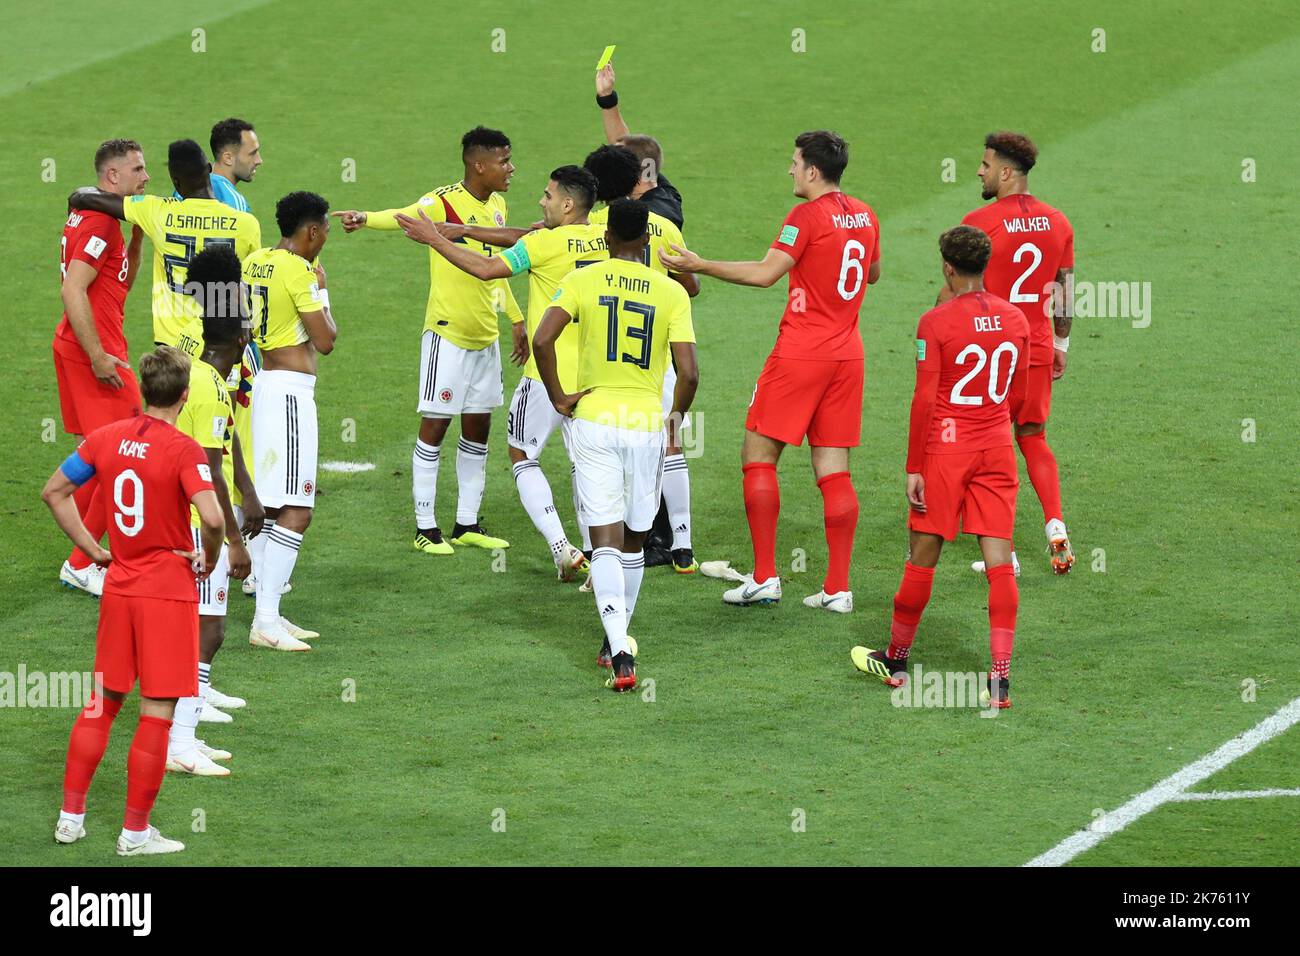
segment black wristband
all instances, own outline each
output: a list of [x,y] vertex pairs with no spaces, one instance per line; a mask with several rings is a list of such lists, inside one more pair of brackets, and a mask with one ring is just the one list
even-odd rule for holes
[[616,91],[611,91],[610,95],[604,96],[597,93],[596,100],[598,106],[602,109],[609,109],[618,106],[618,96]]

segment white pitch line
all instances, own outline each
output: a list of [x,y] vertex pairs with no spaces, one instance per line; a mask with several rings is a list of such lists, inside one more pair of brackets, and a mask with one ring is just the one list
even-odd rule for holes
[[372,471],[376,467],[374,463],[362,462],[338,461],[329,461],[321,463],[321,468],[326,471],[342,473],[356,473]]
[[1076,832],[1051,849],[1027,862],[1025,866],[1062,866],[1098,844],[1108,836],[1121,830],[1141,817],[1167,803],[1180,799],[1188,789],[1217,772],[1265,742],[1278,736],[1300,722],[1300,696],[1249,730],[1225,743],[1212,753],[1188,765],[1127,802],[1098,821],[1104,828],[1100,830],[1087,829]]
[[1274,788],[1270,789],[1245,791],[1220,791],[1185,793],[1180,794],[1172,799],[1176,802],[1216,800],[1248,799],[1278,797],[1300,797],[1300,788],[1288,789]]

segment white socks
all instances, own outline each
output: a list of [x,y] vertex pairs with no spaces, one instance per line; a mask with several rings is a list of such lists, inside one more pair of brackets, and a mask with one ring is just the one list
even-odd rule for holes
[[605,547],[595,549],[591,562],[591,578],[596,605],[611,649],[611,657],[630,650],[627,638],[627,616],[625,604],[625,588],[624,571],[621,552],[614,548]]
[[210,676],[211,664],[200,661],[198,665],[198,679],[201,693],[203,688],[210,685]]
[[477,524],[486,482],[486,460],[488,452],[488,446],[461,437],[458,444],[456,464],[458,488],[456,523],[469,526]]
[[555,506],[550,486],[538,462],[526,459],[513,465],[513,471],[521,502],[538,531],[546,540],[553,556],[557,558],[562,557],[569,543]]
[[254,624],[261,626],[278,625],[280,596],[284,586],[290,580],[303,538],[301,534],[273,525],[269,530],[262,533],[268,537],[262,568],[257,581],[256,606]]
[[684,454],[677,454],[665,458],[662,479],[662,496],[666,506],[673,531],[672,550],[691,549],[690,486],[686,460]]
[[169,749],[171,753],[178,754],[184,753],[195,746],[195,734],[203,704],[202,696],[178,698],[174,711],[169,737]]
[[624,587],[624,597],[626,612],[626,625],[629,630],[644,573],[644,551],[635,553],[619,553],[623,567]]
[[264,559],[267,540],[267,533],[272,523],[271,519],[267,519],[264,523],[262,532],[248,540],[246,545],[250,555],[251,563],[251,575],[255,580],[260,572]]
[[438,446],[429,445],[417,439],[412,459],[412,481],[416,523],[418,529],[427,530],[438,527],[434,511],[439,464],[440,450]]

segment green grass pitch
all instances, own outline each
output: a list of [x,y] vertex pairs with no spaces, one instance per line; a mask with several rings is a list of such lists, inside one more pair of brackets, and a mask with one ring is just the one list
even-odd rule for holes
[[[275,199],[294,188],[317,190],[337,209],[397,206],[460,176],[458,136],[479,122],[505,129],[514,142],[511,224],[530,223],[549,169],[580,158],[603,139],[590,72],[605,43],[614,43],[625,117],[664,143],[665,171],[684,194],[688,243],[711,258],[759,257],[793,200],[785,172],[795,133],[834,127],[852,144],[844,188],[872,203],[882,221],[883,277],[868,295],[860,322],[868,356],[863,441],[851,464],[862,507],[851,578],[858,610],[847,618],[805,610],[798,598],[819,588],[826,552],[806,448],[790,451],[781,465],[783,508],[778,548],[788,598],[779,609],[726,609],[718,581],[648,572],[633,628],[654,696],[610,694],[593,662],[601,631],[588,599],[560,583],[513,490],[501,411],[492,435],[484,521],[514,543],[502,569],[486,551],[433,559],[411,551],[410,467],[427,252],[394,234],[334,232],[323,254],[341,337],[319,372],[320,458],[374,462],[368,474],[326,474],[284,612],[325,633],[310,655],[280,655],[247,647],[251,601],[236,593],[214,682],[251,702],[227,727],[201,726],[201,736],[235,752],[229,779],[167,778],[152,819],[190,848],[161,864],[1021,864],[1300,696],[1300,649],[1295,630],[1297,423],[1292,273],[1300,129],[1291,121],[1300,24],[1287,0],[1264,0],[1226,15],[1222,4],[1028,3],[1002,19],[963,3],[710,6],[669,0],[616,27],[579,4],[390,4],[373,13],[343,2],[239,1],[220,14],[149,0],[111,24],[87,1],[9,9],[3,79],[6,147],[1,153],[6,369],[0,381],[1,672],[89,670],[97,604],[55,583],[66,547],[37,492],[74,443],[61,432],[49,342],[59,314],[57,255],[65,195],[91,180],[90,156],[111,135],[142,140],[156,192],[166,192],[165,145],[233,113],[257,124],[266,162],[245,193],[270,242]],[[1151,283],[1150,326],[1119,318],[1080,318],[1049,426],[1079,565],[1059,580],[1039,553],[1042,513],[1025,479],[1016,536],[1024,563],[1011,710],[990,721],[971,709],[902,709],[849,664],[850,646],[882,642],[906,546],[903,466],[915,323],[939,289],[936,236],[980,201],[976,171],[983,134],[997,127],[1024,128],[1042,149],[1032,188],[1074,221],[1080,280]],[[700,457],[691,459],[696,553],[750,567],[738,468],[744,409],[777,327],[785,289],[742,290],[707,279],[695,306],[702,380],[696,411]],[[69,849],[52,843],[71,709],[0,709],[0,857],[21,865],[112,864],[135,704],[128,702],[90,796],[87,839]],[[1293,864],[1300,855],[1300,799],[1283,798],[1168,804],[1074,860],[1076,864]],[[984,582],[967,569],[975,544],[962,540],[946,551],[913,656],[926,668],[971,672],[988,666]],[[1300,787],[1294,729],[1205,784],[1235,790]],[[133,358],[150,342],[148,264],[126,307]],[[542,460],[567,514],[567,468],[558,444]],[[443,468],[438,507],[447,524],[454,497],[454,468]]]

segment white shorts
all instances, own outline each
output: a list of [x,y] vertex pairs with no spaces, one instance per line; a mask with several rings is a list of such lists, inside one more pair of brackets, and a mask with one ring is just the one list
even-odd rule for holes
[[285,506],[313,507],[317,481],[318,431],[314,392],[315,376],[286,370],[264,370],[255,378],[251,408],[255,489],[262,504],[267,507],[278,508]]
[[590,526],[599,526],[623,522],[634,532],[649,531],[659,508],[666,433],[623,429],[582,419],[574,419],[570,425],[571,451],[575,466],[577,502],[580,522]]
[[528,460],[536,460],[555,430],[560,429],[567,450],[570,442],[569,431],[572,421],[556,411],[550,400],[545,387],[541,382],[525,376],[520,379],[512,398],[508,418],[508,445],[525,453]]
[[[199,605],[198,610],[199,616],[225,616],[227,612],[227,601],[229,586],[229,572],[228,547],[224,542],[221,547],[221,552],[213,572],[205,579],[197,582]],[[201,551],[202,547],[201,531],[192,527],[192,532],[195,551]]]
[[427,329],[422,336],[419,398],[417,411],[424,418],[448,418],[458,415],[490,412],[504,403],[503,382],[499,343],[494,342],[480,350],[465,350]]
[[[665,428],[667,428],[674,402],[675,387],[677,380],[677,374],[671,362],[666,366],[662,394],[662,405]],[[690,420],[689,413],[683,415],[679,430],[690,427]]]

